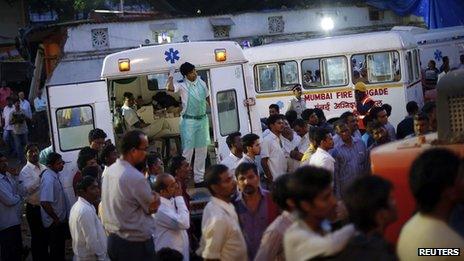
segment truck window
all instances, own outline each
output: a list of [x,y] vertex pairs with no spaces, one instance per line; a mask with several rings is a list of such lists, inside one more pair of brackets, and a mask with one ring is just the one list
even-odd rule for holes
[[88,134],[90,130],[94,129],[94,124],[93,109],[89,104],[80,106],[61,108],[56,111],[56,115],[60,150],[63,151],[68,151],[80,149],[88,145]]
[[382,52],[362,54],[356,54],[351,57],[351,66],[353,78],[353,83],[355,83],[360,80],[361,80],[368,84],[390,82],[396,82],[401,79],[400,62],[399,57],[399,53],[395,51],[390,51],[388,52]]
[[266,64],[260,64],[255,66],[255,74],[257,81],[257,92],[267,92],[286,91],[290,90],[293,85],[299,83],[298,78],[298,64],[294,61],[284,61],[282,62]]
[[232,133],[240,130],[238,114],[237,97],[235,90],[231,89],[231,90],[222,91],[217,93],[217,100],[218,116],[220,131],[221,136],[226,136]]
[[348,69],[346,57],[342,56],[333,57],[310,59],[303,60],[301,64],[303,76],[303,87],[307,89],[323,87],[328,87],[343,86],[348,84]]

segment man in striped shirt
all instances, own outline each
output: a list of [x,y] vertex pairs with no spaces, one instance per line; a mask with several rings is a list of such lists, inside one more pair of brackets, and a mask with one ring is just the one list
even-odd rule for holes
[[346,123],[342,121],[337,121],[335,124],[335,130],[341,139],[341,142],[337,144],[332,153],[333,158],[335,159],[334,184],[335,195],[339,198],[343,198],[343,193],[346,187],[349,185],[358,177],[369,173],[369,164],[368,153],[365,144],[359,139],[353,137]]

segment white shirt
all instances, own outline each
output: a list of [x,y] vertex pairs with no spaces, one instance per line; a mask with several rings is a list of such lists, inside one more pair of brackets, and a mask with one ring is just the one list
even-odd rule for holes
[[285,233],[284,238],[284,248],[286,260],[297,261],[305,261],[316,257],[325,256],[331,256],[339,252],[344,248],[355,231],[354,226],[350,224],[332,233],[328,233],[324,235],[315,232],[301,220],[298,220],[292,224]]
[[13,125],[10,124],[11,116],[12,112],[15,110],[14,106],[9,107],[8,105],[4,107],[3,112],[3,117],[5,124],[4,129],[7,130],[13,130]]
[[32,118],[32,112],[31,107],[29,101],[28,102],[25,98],[24,100],[20,101],[20,108],[24,111],[26,116],[30,119]]
[[26,201],[30,204],[37,206],[40,206],[40,175],[47,167],[39,163],[39,167],[29,162],[28,163],[24,166],[19,175],[19,181],[21,181],[23,186],[27,193]]
[[268,165],[271,173],[274,179],[281,175],[285,174],[287,171],[287,161],[284,150],[280,142],[280,138],[273,133],[271,131],[266,137],[265,136],[261,145],[261,156],[264,160],[264,158],[268,158]]
[[[464,239],[444,222],[438,219],[419,213],[417,213],[403,226],[399,238],[397,248],[397,253],[400,260],[409,260],[413,261],[418,260],[422,260],[425,258],[417,255],[418,248],[461,248],[461,257],[464,246]],[[432,260],[457,260],[456,257],[450,256],[440,256],[442,257],[435,256]]]
[[231,151],[230,154],[223,160],[219,163],[228,167],[231,174],[235,176],[235,170],[239,164],[241,160],[242,159],[235,156]]
[[286,138],[282,136],[281,137],[283,148],[287,162],[287,170],[288,172],[292,172],[297,169],[300,165],[300,161],[295,160],[290,157],[290,152],[297,148],[301,141],[301,137],[299,136],[295,133],[293,133],[293,138],[291,141]]
[[444,71],[442,72],[439,74],[438,73],[438,77],[437,84],[441,79],[441,78],[447,74],[448,73]]
[[156,252],[165,247],[171,248],[176,250],[183,254],[184,260],[189,260],[189,240],[187,230],[190,226],[190,219],[189,212],[182,196],[178,196],[170,200],[163,197],[160,197],[161,203],[156,213],[153,215],[155,223],[154,242]]
[[239,223],[238,216],[232,203],[227,203],[224,201],[213,196],[204,209],[202,220],[202,235],[199,248],[196,253],[206,259],[219,259],[225,261],[243,261],[248,260],[247,252],[247,248]]
[[306,108],[306,102],[303,98],[303,97],[299,100],[298,101],[296,97],[289,101],[289,106],[287,111],[292,110],[296,111],[297,113],[297,115],[300,119],[301,115],[302,111],[304,111]]
[[71,209],[69,220],[69,226],[72,239],[72,246],[74,254],[74,260],[109,260],[107,256],[107,239],[101,221],[97,218],[95,207],[83,198],[78,196],[78,199]]
[[302,137],[300,137],[300,141],[298,145],[298,150],[300,153],[304,153],[309,147],[310,143],[309,138],[309,133],[307,133]]
[[309,164],[313,166],[319,167],[328,170],[332,175],[334,172],[335,159],[326,151],[320,148],[317,148],[316,152],[311,156]]
[[[177,93],[178,91],[182,102],[182,112],[180,113],[184,114],[187,107],[189,95],[188,88],[187,80],[188,79],[184,78],[183,82],[178,82],[174,80],[173,81],[174,92]],[[196,81],[192,83],[193,82],[189,82],[196,86],[197,87],[201,86],[205,88],[206,96],[207,97],[209,97],[209,91],[207,86],[205,82],[198,76]],[[203,101],[206,102],[206,101],[207,100]]]
[[128,106],[124,105],[121,107],[122,113],[122,114],[126,123],[126,127],[130,130],[134,129],[133,125],[140,121],[140,120],[135,110]]

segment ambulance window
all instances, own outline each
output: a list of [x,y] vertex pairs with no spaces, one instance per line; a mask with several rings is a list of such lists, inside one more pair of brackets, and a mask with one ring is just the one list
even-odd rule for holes
[[56,116],[58,128],[58,133],[60,149],[62,151],[67,151],[79,149],[89,145],[88,138],[88,133],[94,128],[94,124],[93,111],[90,105],[81,106],[61,108],[56,111]]
[[413,62],[414,78],[415,80],[419,80],[420,78],[419,58],[418,50],[416,49],[417,50],[413,50]]
[[290,90],[293,85],[299,83],[298,76],[298,67],[297,62],[293,61],[283,61],[283,62],[255,65],[255,71],[257,88],[258,92],[267,92],[282,91],[286,91]]
[[408,82],[412,82],[414,80],[413,69],[413,59],[411,51],[409,51],[408,50],[406,59],[407,63],[408,78]]
[[347,59],[343,56],[338,57],[333,57],[314,59],[309,59],[303,60],[301,65],[303,74],[303,87],[307,88],[330,87],[348,85],[348,72]]
[[217,101],[218,115],[220,131],[221,136],[226,136],[234,132],[239,131],[240,127],[239,125],[239,121],[236,90],[230,90],[222,91],[217,93]]
[[148,90],[153,91],[160,90],[164,90],[166,86],[166,83],[168,78],[168,74],[164,73],[159,73],[157,74],[152,74],[147,76],[147,80]]
[[394,82],[401,80],[400,65],[399,54],[395,50],[390,52],[384,52],[365,54],[365,65],[367,69],[367,77],[366,82],[369,83]]

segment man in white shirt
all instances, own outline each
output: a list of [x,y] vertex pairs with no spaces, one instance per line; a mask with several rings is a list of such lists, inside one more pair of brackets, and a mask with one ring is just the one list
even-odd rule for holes
[[46,111],[47,107],[47,101],[42,96],[42,90],[38,90],[37,95],[37,96],[34,100],[34,107],[36,112],[39,112]]
[[190,226],[190,219],[189,212],[183,197],[181,185],[176,181],[174,177],[168,174],[159,174],[155,182],[154,189],[160,196],[161,203],[157,212],[153,215],[155,223],[154,242],[155,240],[155,251],[158,251],[163,248],[171,248],[180,252],[183,256],[183,260],[189,261],[189,238],[187,232]]
[[15,109],[14,105],[13,107],[14,101],[12,97],[8,97],[7,100],[7,104],[3,109],[2,116],[3,124],[3,139],[5,143],[9,146],[10,152],[11,153],[17,153],[22,156],[23,151],[19,152],[16,152],[15,147],[15,145],[13,135],[13,130],[14,126],[10,123],[11,119],[12,113]]
[[46,99],[42,97],[42,90],[38,90],[37,95],[37,96],[34,100],[34,105],[35,111],[33,115],[33,122],[35,123],[36,127],[35,133],[36,132],[42,134],[37,137],[39,141],[44,143],[49,141],[48,132],[48,128],[47,107],[47,103]]
[[20,102],[20,106],[21,108],[25,113],[28,118],[28,119],[32,119],[32,112],[30,104],[28,100],[26,98],[25,100],[25,95],[22,91],[18,93],[18,95]]
[[44,260],[48,259],[47,247],[48,248],[46,240],[42,240],[47,236],[41,220],[40,201],[40,174],[47,169],[45,165],[39,163],[39,150],[37,144],[28,144],[25,149],[27,162],[21,171],[19,176],[19,180],[27,193],[26,198],[26,216],[31,234],[31,249],[33,260]]
[[296,134],[290,126],[287,120],[284,120],[284,128],[280,138],[281,138],[282,144],[283,149],[287,164],[287,172],[293,172],[295,169],[299,167],[300,163],[300,162],[290,157],[290,153],[297,148],[300,143],[301,139],[301,137]]
[[290,198],[294,203],[299,216],[296,221],[289,227],[284,236],[284,247],[286,260],[299,261],[309,260],[318,257],[325,257],[335,255],[344,248],[355,231],[354,226],[350,224],[334,232],[329,228],[324,226],[328,219],[336,218],[336,213],[337,201],[333,192],[332,183],[332,175],[327,171],[320,168],[309,166],[305,166],[298,169],[291,177],[288,184],[288,189],[290,193]]
[[221,163],[222,164],[228,167],[231,174],[235,176],[235,170],[243,156],[243,149],[241,141],[241,133],[239,132],[235,132],[231,134],[226,138],[226,143],[229,147],[230,153],[227,157],[222,160]]
[[302,89],[300,84],[297,84],[293,86],[292,90],[295,96],[296,97],[291,100],[290,100],[288,109],[287,111],[293,110],[296,111],[298,119],[299,118],[301,118],[301,115],[302,111],[306,109],[306,102],[302,97]]
[[287,160],[283,149],[283,145],[281,139],[281,134],[285,126],[284,123],[284,119],[282,115],[273,115],[268,118],[268,125],[271,131],[270,134],[265,137],[261,146],[261,162],[264,172],[266,178],[268,183],[272,182],[273,179],[287,172]]
[[207,147],[211,144],[209,130],[209,123],[207,110],[210,105],[209,96],[209,90],[206,84],[198,75],[194,65],[190,63],[186,62],[181,65],[179,69],[183,77],[183,82],[178,82],[173,80],[174,71],[172,69],[169,75],[166,85],[166,89],[171,92],[179,92],[181,99],[183,108],[181,113],[180,132],[183,150],[182,155],[191,165],[194,153],[196,158],[193,160],[194,172],[194,181],[197,186],[202,186],[204,176],[207,151]]
[[334,145],[333,139],[331,134],[329,130],[322,128],[318,128],[315,133],[315,140],[317,147],[316,152],[311,156],[310,161],[310,165],[322,168],[328,170],[333,176],[335,167],[335,159],[330,155],[329,150],[333,149]]
[[298,144],[290,153],[290,157],[299,162],[300,164],[305,151],[308,150],[310,144],[309,137],[308,126],[305,122],[305,121],[301,119],[296,119],[293,125],[293,127],[295,132],[300,138],[300,140]]
[[198,255],[205,259],[212,259],[228,261],[243,260],[248,260],[246,243],[241,230],[237,214],[231,200],[232,195],[236,192],[236,180],[230,175],[227,167],[223,165],[214,165],[205,173],[205,183],[212,195],[211,201],[206,206],[203,212],[202,223],[202,235],[200,243],[200,247],[197,251]]
[[121,108],[127,130],[133,130],[137,129],[141,130],[145,133],[150,137],[156,136],[162,129],[164,125],[148,124],[141,120],[133,107],[135,103],[135,99],[133,94],[129,92],[124,92],[124,104]]
[[93,205],[100,197],[100,190],[97,182],[94,177],[87,176],[77,183],[78,199],[71,209],[70,213],[69,222],[70,231],[72,239],[72,246],[74,254],[74,260],[108,260],[107,253],[107,238],[101,222],[96,214],[96,210]]
[[[464,239],[455,231],[448,224],[451,213],[457,204],[464,202],[464,176],[462,172],[462,159],[454,152],[447,149],[439,148],[424,151],[412,164],[409,178],[411,191],[415,199],[418,211],[403,227],[400,234],[397,247],[397,253],[400,260],[421,260],[424,258],[417,255],[418,248],[444,248],[448,249],[453,248],[461,248],[461,253],[464,248]],[[456,257],[444,256],[436,256],[433,260],[454,260]]]

